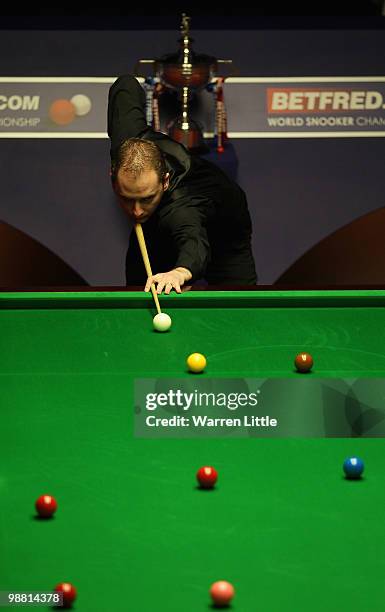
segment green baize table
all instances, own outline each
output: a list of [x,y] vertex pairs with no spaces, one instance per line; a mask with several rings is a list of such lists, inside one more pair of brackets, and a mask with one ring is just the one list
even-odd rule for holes
[[[159,430],[152,437],[136,436],[134,424],[141,407],[135,406],[135,381],[144,379],[194,381],[256,379],[293,381],[294,386],[323,379],[382,379],[385,374],[385,291],[199,291],[161,297],[162,309],[172,316],[173,328],[164,334],[152,331],[154,307],[150,293],[121,291],[0,292],[1,393],[0,406],[0,591],[51,591],[58,582],[71,581],[79,592],[73,609],[79,612],[200,612],[210,610],[209,586],[220,578],[230,581],[237,590],[230,609],[239,612],[377,612],[385,610],[385,446],[383,437],[361,435],[355,430],[344,436],[305,435],[300,421],[288,436],[259,435],[258,429],[238,437],[225,430],[220,436],[205,432],[188,437]],[[55,496],[59,505],[53,520],[43,521],[35,519],[34,500],[44,492]],[[213,465],[219,472],[217,487],[208,492],[196,488],[195,473],[200,466]],[[358,454],[365,462],[364,478],[357,482],[344,479],[342,469],[344,458]],[[209,362],[204,373],[195,376],[186,370],[185,359],[191,352],[202,352]],[[312,374],[296,374],[293,364],[296,353],[308,350],[315,360]],[[314,410],[311,404],[301,407],[301,414]]]

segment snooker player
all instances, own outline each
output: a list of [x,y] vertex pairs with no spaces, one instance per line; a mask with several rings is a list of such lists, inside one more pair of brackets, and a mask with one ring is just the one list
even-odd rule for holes
[[114,190],[123,209],[132,220],[141,224],[153,272],[153,277],[147,277],[135,231],[131,233],[126,260],[126,285],[145,285],[145,291],[149,291],[153,282],[158,293],[174,291],[180,293],[183,285],[202,279],[212,285],[255,285],[257,280],[251,245],[252,227],[245,194],[242,189],[215,165],[190,153],[184,146],[165,135],[150,128],[146,121],[145,92],[134,76],[126,75],[118,78],[110,88],[108,104],[108,133],[111,143],[111,173]]

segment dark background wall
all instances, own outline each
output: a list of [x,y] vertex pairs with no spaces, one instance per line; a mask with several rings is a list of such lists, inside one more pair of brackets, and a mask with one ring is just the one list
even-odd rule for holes
[[[261,283],[271,283],[311,246],[335,230],[362,215],[385,205],[383,186],[385,138],[325,138],[277,139],[232,140],[239,162],[238,180],[248,195],[254,226],[254,250]],[[59,255],[73,267],[92,285],[116,285],[124,283],[124,256],[129,228],[112,195],[108,174],[109,164],[109,144],[107,139],[91,140],[0,139],[0,177],[1,185],[0,218],[31,235]],[[280,29],[264,25],[261,29],[244,29],[244,22],[238,29],[195,29],[192,21],[192,33],[197,51],[233,59],[241,76],[384,76],[385,38],[381,23],[366,18],[367,22],[327,22],[324,28],[307,27],[302,18],[297,29],[283,25]],[[11,17],[0,35],[0,76],[113,76],[132,71],[137,59],[144,57],[158,57],[177,48],[179,20],[175,15],[173,29],[140,29],[114,30],[58,29],[52,21],[44,22],[39,29],[26,29],[34,24],[30,19],[24,30],[15,27]]]

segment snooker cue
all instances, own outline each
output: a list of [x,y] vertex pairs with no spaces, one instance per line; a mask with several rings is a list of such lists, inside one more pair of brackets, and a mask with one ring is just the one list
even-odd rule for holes
[[[135,227],[136,234],[141,252],[143,261],[146,271],[148,277],[152,277],[152,272],[147,250],[143,233],[142,225],[136,222]],[[160,314],[161,310],[157,293],[156,292],[155,284],[153,283],[151,286],[151,290],[155,303],[158,314]]]

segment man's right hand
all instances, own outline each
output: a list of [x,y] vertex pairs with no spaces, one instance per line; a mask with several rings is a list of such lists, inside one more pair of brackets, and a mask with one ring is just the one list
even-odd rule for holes
[[193,277],[191,273],[188,269],[181,267],[177,268],[165,273],[159,273],[148,278],[144,291],[147,292],[151,290],[151,285],[155,283],[157,293],[161,294],[164,289],[165,294],[169,294],[173,289],[178,293],[182,293],[181,287]]

